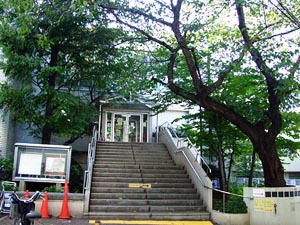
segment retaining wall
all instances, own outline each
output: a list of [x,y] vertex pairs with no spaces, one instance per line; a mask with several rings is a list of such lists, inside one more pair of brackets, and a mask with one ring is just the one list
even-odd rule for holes
[[245,201],[248,207],[248,211],[250,216],[250,225],[300,225],[300,187],[292,187],[270,188],[252,188],[244,187],[244,196],[247,197],[251,197],[251,199],[245,198]]
[[[73,218],[82,218],[83,216],[84,200],[83,202],[84,196],[83,194],[69,193],[68,196],[68,203],[69,215]],[[63,201],[63,198],[64,194],[62,193],[48,193],[48,210],[49,216],[56,217],[58,217],[61,213]],[[41,207],[42,203],[42,200],[38,200],[34,203],[36,203],[36,207],[35,211],[40,212]]]

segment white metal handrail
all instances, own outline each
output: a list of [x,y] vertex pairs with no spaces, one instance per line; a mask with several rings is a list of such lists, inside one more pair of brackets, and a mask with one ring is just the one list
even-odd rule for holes
[[83,191],[85,195],[85,203],[86,207],[88,206],[89,202],[89,198],[91,185],[92,177],[92,172],[94,164],[95,159],[96,149],[98,137],[98,132],[96,127],[94,127],[93,130],[93,135],[91,141],[88,146],[88,150],[87,169],[84,173],[84,183],[83,185],[84,189]]
[[[209,173],[211,173],[211,169],[208,164],[205,160],[201,155],[196,146],[192,143],[188,137],[182,138],[178,137],[178,136],[175,129],[174,128],[169,122],[164,122],[160,127],[160,129],[164,129],[166,128],[170,130],[171,131],[171,135],[177,140],[176,146],[178,151],[182,151],[179,149],[182,147],[186,147],[191,151],[195,158],[195,162],[196,161],[200,163],[204,163],[207,168]],[[198,158],[199,156],[199,160]]]

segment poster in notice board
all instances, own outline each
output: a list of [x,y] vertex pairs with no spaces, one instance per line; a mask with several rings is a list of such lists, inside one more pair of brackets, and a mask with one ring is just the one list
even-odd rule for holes
[[45,169],[44,174],[49,175],[65,175],[66,161],[66,155],[64,154],[46,154],[46,156]]
[[36,153],[25,153],[25,152],[20,154],[20,158],[18,172],[20,174],[39,175],[41,174],[42,156],[42,154]]

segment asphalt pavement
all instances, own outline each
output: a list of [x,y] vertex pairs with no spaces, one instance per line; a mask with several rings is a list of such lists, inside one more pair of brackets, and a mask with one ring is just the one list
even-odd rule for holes
[[[78,218],[70,219],[59,219],[52,217],[54,218],[46,219],[36,219],[35,222],[36,225],[65,225],[69,224],[76,225],[86,225],[90,224],[88,219],[76,219]],[[13,225],[14,223],[14,219],[11,219],[7,216],[3,216],[5,217],[0,218],[0,224],[3,225]]]

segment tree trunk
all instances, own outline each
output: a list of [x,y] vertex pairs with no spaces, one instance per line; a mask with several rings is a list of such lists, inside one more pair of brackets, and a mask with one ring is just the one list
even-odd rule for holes
[[[46,105],[45,112],[44,116],[45,122],[42,129],[42,143],[45,144],[50,144],[51,142],[52,131],[53,131],[50,118],[53,116],[54,110],[53,101],[55,88],[56,82],[57,72],[55,72],[48,76],[48,90],[47,97],[45,105]],[[51,58],[49,66],[53,67],[57,66],[59,49],[57,46],[52,46],[51,49]]]
[[42,144],[50,144],[51,142],[52,130],[50,126],[48,125],[50,124],[46,124],[42,129]]
[[281,187],[286,186],[286,183],[284,177],[284,170],[283,168],[279,157],[277,151],[275,140],[274,141],[267,138],[260,138],[259,140],[254,143],[253,142],[255,153],[256,151],[262,163],[263,171],[264,171],[265,185],[267,187]]
[[229,191],[230,181],[231,174],[232,170],[232,167],[234,163],[234,154],[235,150],[233,149],[232,153],[230,155],[229,165],[228,168],[228,172],[226,180],[227,180],[227,183],[226,183],[228,191]]
[[255,166],[256,155],[255,151],[253,151],[251,161],[249,176],[248,183],[248,187],[252,187],[253,179],[254,168]]
[[221,176],[221,189],[224,191],[228,191],[228,188],[226,178],[225,166],[223,150],[222,149],[222,139],[218,134],[218,148],[219,168]]
[[45,123],[42,128],[42,144],[49,144],[51,143],[52,129],[53,131],[51,123],[49,123],[50,119],[53,115],[53,111],[54,111],[52,106],[51,105],[51,101],[53,97],[52,91],[50,91],[47,98],[45,112],[44,117]]

